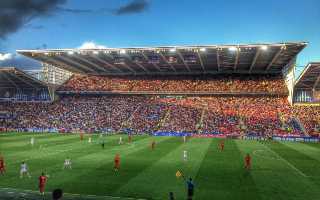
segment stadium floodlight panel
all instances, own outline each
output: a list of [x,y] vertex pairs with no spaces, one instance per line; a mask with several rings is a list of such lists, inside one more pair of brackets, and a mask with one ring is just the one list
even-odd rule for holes
[[228,51],[237,51],[237,47],[233,47],[235,46],[227,48],[230,50]]
[[267,50],[268,48],[268,46],[266,45],[264,45],[259,48],[262,50]]
[[120,50],[120,54],[125,54],[126,52],[126,50],[122,49]]
[[69,56],[70,55],[73,55],[75,53],[72,51],[68,51]]
[[173,49],[168,50],[173,53],[174,52],[176,52],[176,48],[171,48]]
[[206,48],[200,48],[201,53],[202,52],[205,52],[206,50]]
[[99,54],[99,51],[93,51],[93,54],[97,54],[95,55]]

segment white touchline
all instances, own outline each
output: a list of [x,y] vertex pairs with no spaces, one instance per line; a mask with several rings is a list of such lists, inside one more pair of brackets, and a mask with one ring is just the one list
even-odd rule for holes
[[276,152],[270,149],[268,146],[264,145],[264,147],[268,148],[270,152],[273,152],[279,159],[283,161],[288,165],[302,176],[305,177],[311,177],[309,176],[308,176],[302,172],[302,171],[298,169],[293,165],[285,159],[282,157]]
[[[113,198],[128,200],[145,200],[147,199],[138,198],[138,199],[130,197],[125,197],[109,196],[110,195],[106,196],[92,195],[93,194],[89,195],[82,194],[70,193],[66,193],[64,192],[65,195],[76,196],[81,196],[94,197],[107,198],[111,198],[115,199]],[[3,190],[8,193],[12,193],[12,191],[17,191],[13,193],[19,192],[22,193],[20,192],[37,193],[38,195],[39,191],[28,190],[24,190],[12,188],[1,188],[0,186],[0,191]],[[45,192],[48,193],[50,192]]]

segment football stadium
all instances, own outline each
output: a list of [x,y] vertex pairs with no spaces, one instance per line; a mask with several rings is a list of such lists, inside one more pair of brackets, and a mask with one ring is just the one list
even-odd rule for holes
[[19,54],[41,62],[43,68],[35,73],[12,67],[4,67],[0,69],[1,107],[0,159],[2,163],[0,181],[0,199],[50,199],[52,191],[58,188],[64,191],[64,199],[239,199],[319,199],[320,193],[320,134],[320,63],[312,62],[307,65],[299,77],[295,77],[295,66],[297,55],[309,44],[305,42],[286,42],[280,43],[184,46],[171,46],[128,48],[16,50]]

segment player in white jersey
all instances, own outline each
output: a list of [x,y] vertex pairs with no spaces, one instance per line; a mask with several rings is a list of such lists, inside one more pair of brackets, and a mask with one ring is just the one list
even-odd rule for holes
[[67,157],[64,162],[64,169],[65,169],[67,168],[72,169],[72,166],[71,163],[72,165],[71,160],[69,157]]
[[119,140],[119,144],[120,144],[124,143],[122,141],[122,137],[120,136]]
[[33,136],[30,140],[30,143],[33,148],[35,141],[34,137]]
[[186,136],[184,134],[183,139],[184,143],[186,143]]
[[183,152],[183,157],[184,161],[187,161],[187,151],[185,149]]
[[91,135],[88,139],[88,143],[91,143],[92,141]]
[[26,175],[30,178],[31,177],[29,173],[28,172],[28,168],[26,163],[24,162],[23,161],[20,167],[20,178],[23,178],[24,175]]

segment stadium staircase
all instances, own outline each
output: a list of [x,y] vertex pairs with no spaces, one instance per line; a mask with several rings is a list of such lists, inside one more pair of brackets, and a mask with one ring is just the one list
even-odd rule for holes
[[208,111],[208,107],[204,107],[202,110],[201,116],[199,121],[196,126],[196,129],[198,134],[202,133],[203,129],[203,122],[205,118]]
[[155,132],[159,130],[168,120],[170,117],[170,110],[169,108],[165,115],[159,122],[156,126],[154,130]]
[[119,129],[127,128],[131,128],[132,124],[132,120],[134,116],[134,114],[138,111],[141,106],[140,104],[132,113],[128,118],[128,119],[121,124],[121,128]]
[[294,119],[297,124],[304,134],[305,136],[309,136],[309,135],[304,126],[300,120],[296,115],[294,118]]

